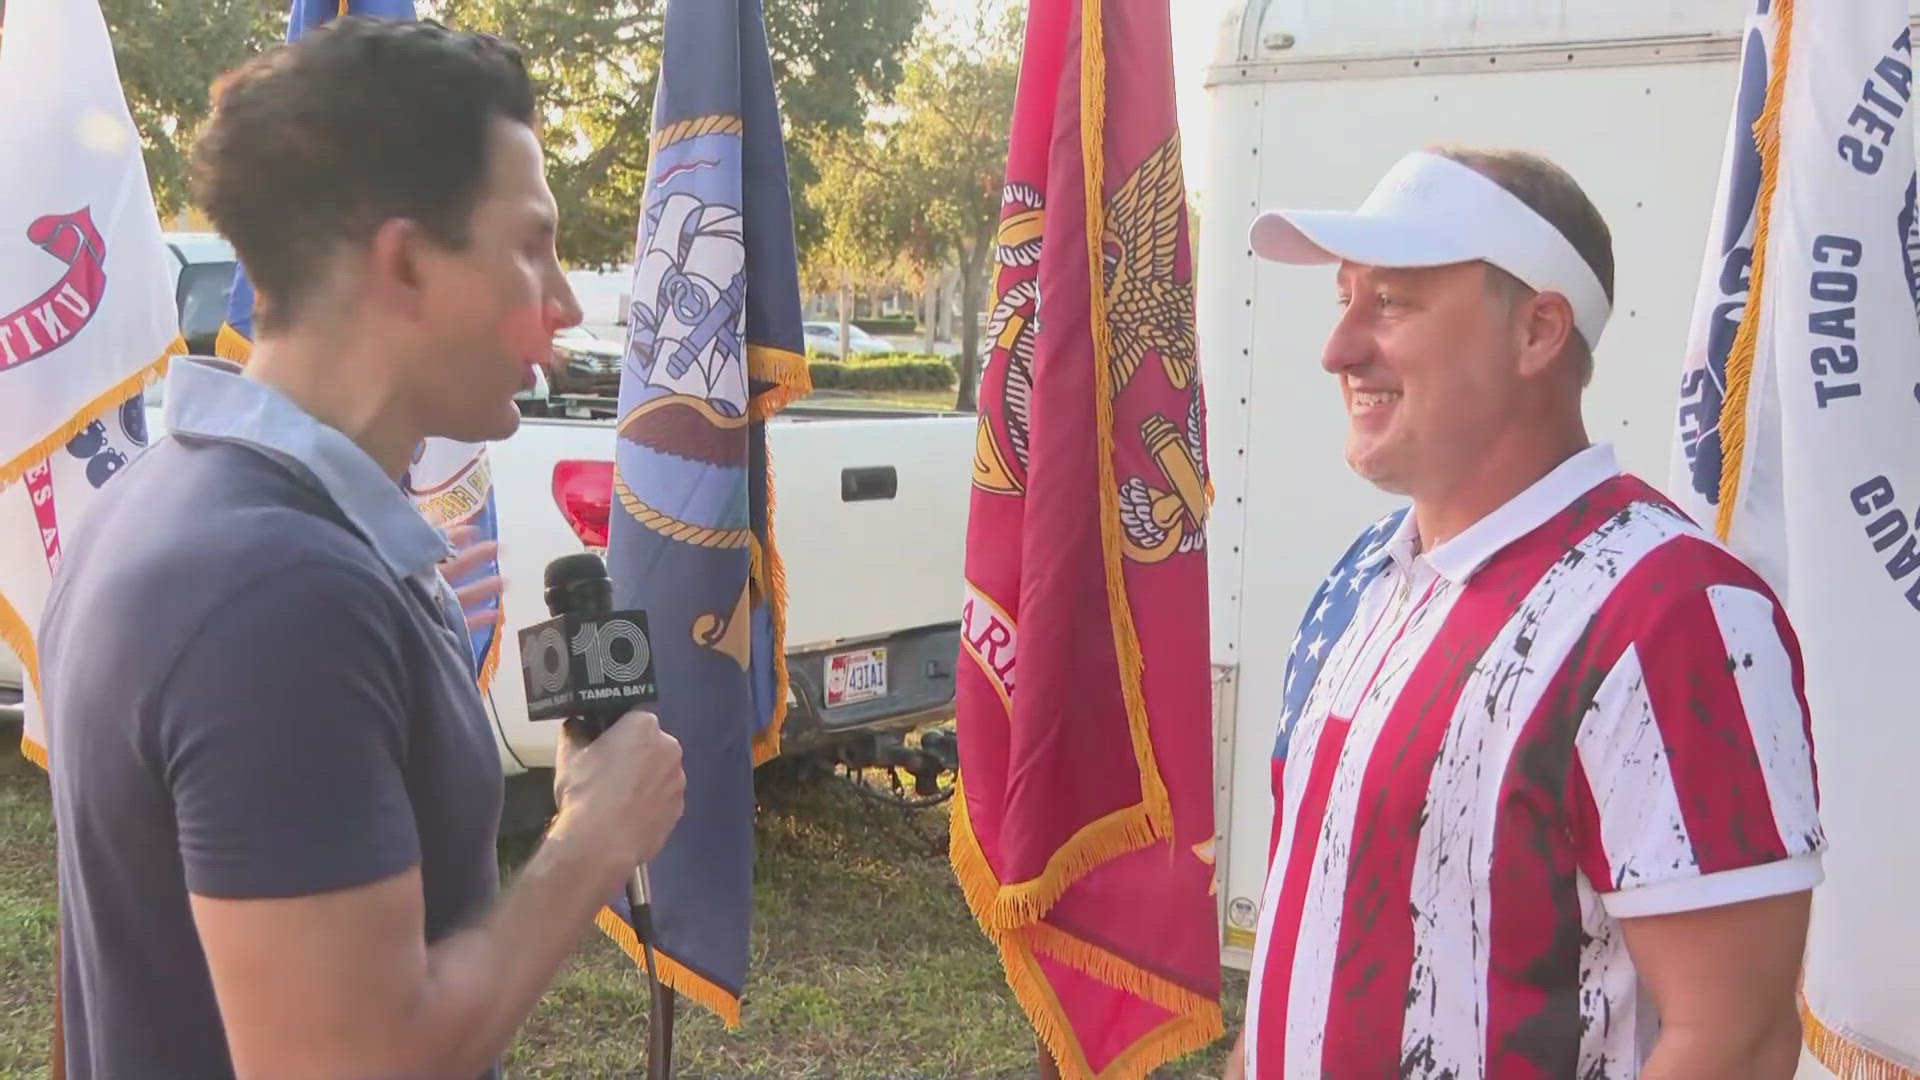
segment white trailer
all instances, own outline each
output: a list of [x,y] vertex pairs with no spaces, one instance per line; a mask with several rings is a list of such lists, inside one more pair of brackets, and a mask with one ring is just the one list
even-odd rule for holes
[[1198,276],[1199,343],[1209,402],[1209,453],[1218,495],[1211,526],[1212,652],[1216,672],[1222,913],[1226,964],[1247,968],[1266,869],[1271,817],[1270,761],[1289,645],[1313,589],[1358,532],[1395,504],[1350,473],[1342,461],[1344,418],[1331,377],[1318,366],[1322,345],[1337,316],[1332,271],[1278,266],[1254,259],[1246,235],[1258,209],[1279,206],[1354,207],[1400,154],[1438,142],[1531,148],[1562,164],[1583,185],[1611,226],[1617,263],[1616,311],[1597,353],[1597,373],[1587,399],[1590,434],[1614,443],[1625,468],[1662,487],[1673,445],[1679,374],[1736,87],[1743,22],[1757,0],[1374,0],[1368,3],[1248,0],[1222,24],[1208,84],[1211,147],[1200,206]]

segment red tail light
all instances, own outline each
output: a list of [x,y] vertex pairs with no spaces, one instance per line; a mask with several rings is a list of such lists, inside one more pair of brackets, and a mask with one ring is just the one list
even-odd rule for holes
[[610,504],[612,496],[613,466],[612,461],[580,460],[563,460],[556,463],[553,470],[552,488],[554,500],[570,527],[585,546],[602,549],[608,546]]

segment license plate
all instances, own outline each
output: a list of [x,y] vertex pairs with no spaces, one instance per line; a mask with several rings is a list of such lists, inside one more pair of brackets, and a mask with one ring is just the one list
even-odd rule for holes
[[827,660],[825,706],[830,709],[883,697],[888,693],[886,648],[881,647],[833,655]]

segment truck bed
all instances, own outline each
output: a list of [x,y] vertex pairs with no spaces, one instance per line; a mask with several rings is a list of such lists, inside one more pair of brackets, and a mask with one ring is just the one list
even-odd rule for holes
[[[957,624],[975,419],[969,414],[875,412],[804,403],[769,423],[769,451],[775,478],[774,530],[790,589],[787,640],[789,655],[801,657],[795,679],[804,693],[821,656],[841,644],[899,639],[910,656],[938,648],[945,627]],[[507,635],[490,695],[504,765],[510,773],[552,765],[554,726],[527,721],[515,630],[547,618],[542,592],[543,569],[551,559],[583,548],[552,494],[554,467],[562,461],[611,461],[615,435],[611,421],[527,418],[512,437],[489,448],[499,515]],[[940,683],[920,678],[937,666],[930,660],[905,679],[911,698],[902,706],[923,713]],[[18,660],[0,646],[0,716],[17,703]],[[155,439],[165,433],[161,408],[149,401],[149,431]]]

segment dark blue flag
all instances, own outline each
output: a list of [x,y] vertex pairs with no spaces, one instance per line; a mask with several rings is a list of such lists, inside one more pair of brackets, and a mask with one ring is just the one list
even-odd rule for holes
[[[621,383],[608,559],[617,607],[648,612],[659,679],[660,722],[682,744],[687,786],[684,817],[650,870],[659,976],[670,986],[736,1025],[747,966],[752,902],[752,768],[776,754],[786,703],[783,579],[772,536],[765,420],[810,390],[802,336],[796,255],[784,149],[760,0],[670,0],[652,123],[652,155],[636,249],[629,336]],[[624,898],[602,912],[600,926],[642,961]]]

